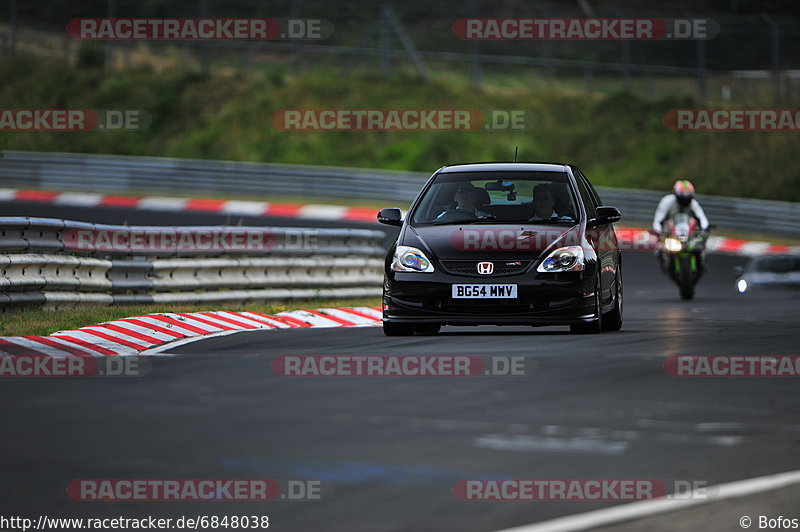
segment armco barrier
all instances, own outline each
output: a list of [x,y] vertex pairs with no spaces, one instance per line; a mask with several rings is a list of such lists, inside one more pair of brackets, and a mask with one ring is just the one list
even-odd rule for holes
[[367,297],[381,294],[384,232],[375,230],[248,227],[194,227],[114,226],[41,218],[7,217],[0,220],[0,308],[25,305],[99,304],[165,302],[233,302],[247,300],[326,297]]
[[[46,189],[60,191],[75,190],[109,193],[137,192],[185,194],[186,190],[209,195],[273,197],[280,196],[353,198],[385,200],[393,206],[408,206],[427,178],[428,174],[356,168],[326,167],[129,156],[3,151],[0,160],[0,187]],[[800,204],[786,202],[699,195],[709,219],[721,230],[800,237],[797,222],[800,217]],[[662,192],[597,187],[604,203],[621,209],[626,224],[649,224]]]

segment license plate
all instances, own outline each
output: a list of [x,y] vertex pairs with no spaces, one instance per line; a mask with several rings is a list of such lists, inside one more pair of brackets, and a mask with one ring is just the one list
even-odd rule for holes
[[517,284],[454,284],[452,287],[452,298],[490,298],[495,299],[499,298],[508,299],[512,299],[517,298]]

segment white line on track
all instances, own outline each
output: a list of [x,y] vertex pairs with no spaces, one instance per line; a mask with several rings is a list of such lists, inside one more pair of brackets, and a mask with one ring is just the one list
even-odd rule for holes
[[704,493],[715,493],[715,496],[706,497],[695,491],[684,494],[678,499],[669,499],[665,498],[635,502],[612,507],[501,530],[496,532],[563,532],[585,530],[630,521],[664,513],[685,509],[694,506],[761,493],[800,484],[800,470],[786,472],[747,479],[703,488]]

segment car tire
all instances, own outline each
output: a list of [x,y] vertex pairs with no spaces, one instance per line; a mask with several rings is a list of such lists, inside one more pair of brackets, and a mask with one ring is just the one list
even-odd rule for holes
[[385,336],[410,336],[414,334],[414,327],[412,324],[396,323],[384,321],[383,324],[383,331]]
[[415,325],[414,328],[415,332],[420,334],[427,335],[435,335],[439,333],[441,329],[441,324],[425,324]]
[[605,314],[602,319],[602,329],[605,331],[618,331],[621,329],[623,322],[623,285],[621,267],[620,265],[618,268],[616,280],[617,292],[615,300],[615,305],[613,310]]
[[593,334],[601,332],[603,329],[603,317],[601,311],[601,287],[599,275],[598,276],[595,291],[595,314],[597,315],[597,319],[587,322],[570,325],[570,332],[574,334]]

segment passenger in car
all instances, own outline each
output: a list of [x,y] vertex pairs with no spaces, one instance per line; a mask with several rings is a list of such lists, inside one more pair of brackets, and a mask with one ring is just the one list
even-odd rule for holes
[[[467,211],[479,218],[490,217],[491,215],[478,209],[476,205],[478,202],[478,194],[479,190],[469,182],[459,183],[454,192],[453,198],[456,204],[456,210]],[[446,215],[449,211],[443,211],[436,219],[440,219]]]
[[557,219],[555,220],[566,220],[573,218],[570,216],[560,216],[554,209],[555,204],[550,184],[542,183],[537,185],[533,189],[533,198],[534,214],[529,220],[531,221]]

